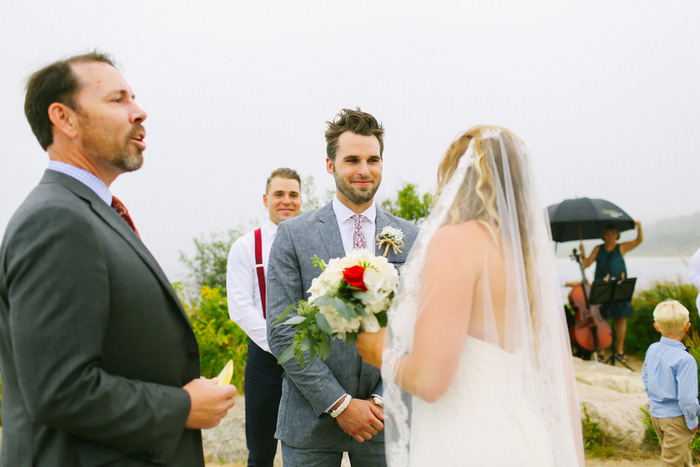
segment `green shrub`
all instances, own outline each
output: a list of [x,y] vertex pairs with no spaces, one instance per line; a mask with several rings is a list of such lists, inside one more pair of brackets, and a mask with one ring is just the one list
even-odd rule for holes
[[700,318],[697,313],[696,298],[698,291],[696,287],[679,280],[675,282],[669,281],[657,282],[653,284],[651,288],[638,292],[633,299],[632,304],[634,311],[633,315],[627,319],[627,329],[625,343],[625,351],[630,354],[643,356],[650,345],[659,340],[660,336],[653,326],[653,311],[657,304],[667,299],[675,299],[685,306],[690,312],[692,329],[700,329]]
[[233,360],[234,368],[234,375],[231,383],[237,387],[240,394],[243,394],[244,372],[247,354],[248,337],[241,328],[230,320],[228,313],[227,299],[221,295],[218,289],[205,286],[200,290],[200,297],[192,304],[183,303],[188,315],[198,342],[200,355],[201,375],[208,378],[212,378],[218,375],[229,359]]
[[584,402],[583,409],[585,418],[582,421],[582,427],[584,442],[584,446],[587,454],[596,457],[611,457],[617,454],[614,444],[606,437],[598,423],[591,421],[589,414],[588,415],[586,405]]

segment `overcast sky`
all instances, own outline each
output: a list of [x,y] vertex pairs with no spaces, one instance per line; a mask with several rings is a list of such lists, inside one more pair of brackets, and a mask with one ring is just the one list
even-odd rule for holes
[[384,178],[378,199],[389,197],[407,181],[418,185],[420,191],[434,190],[437,164],[450,142],[462,131],[480,122],[505,125],[524,139],[536,160],[543,205],[578,196],[609,199],[648,225],[659,219],[700,212],[700,148],[695,140],[700,128],[700,4],[697,0],[667,2],[640,0],[386,1],[276,0],[148,1],[2,0],[0,10],[0,126],[5,164],[0,172],[0,230],[41,176],[48,160],[33,136],[23,114],[24,85],[29,74],[50,61],[96,48],[114,54],[141,107],[148,111],[145,163],[141,171],[120,176],[110,189],[128,206],[143,238],[172,280],[182,279],[183,268],[178,262],[178,251],[193,252],[192,237],[245,225],[266,215],[261,201],[266,177],[277,167],[288,166],[315,177],[319,194],[332,187],[332,177],[325,172],[324,124],[342,108],[358,106],[376,116],[386,126]]

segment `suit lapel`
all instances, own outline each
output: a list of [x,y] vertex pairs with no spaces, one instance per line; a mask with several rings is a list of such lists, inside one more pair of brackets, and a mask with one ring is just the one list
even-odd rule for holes
[[341,235],[339,230],[336,216],[332,208],[331,202],[319,210],[318,217],[318,228],[321,239],[326,251],[326,259],[345,257],[345,251],[342,242]]
[[111,207],[106,205],[101,199],[90,200],[92,208],[96,213],[100,217],[122,237],[135,251],[139,256],[147,265],[158,279],[169,294],[177,304],[184,317],[187,318],[186,314],[172,286],[157,262],[150,252],[135,232],[131,228]]
[[61,184],[78,196],[88,202],[95,213],[130,245],[151,270],[171,296],[182,314],[189,324],[189,320],[175,291],[155,259],[137,235],[122,218],[90,189],[80,182],[67,175],[47,170],[43,180],[48,182]]

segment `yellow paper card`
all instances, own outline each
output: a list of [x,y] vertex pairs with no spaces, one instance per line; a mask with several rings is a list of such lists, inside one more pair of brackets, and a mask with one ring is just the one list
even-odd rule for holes
[[218,376],[219,380],[218,381],[218,385],[226,385],[230,384],[233,374],[233,361],[229,360],[224,367]]

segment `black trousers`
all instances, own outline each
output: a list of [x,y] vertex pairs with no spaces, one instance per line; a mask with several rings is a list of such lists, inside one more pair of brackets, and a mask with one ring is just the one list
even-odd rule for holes
[[248,467],[272,467],[277,447],[277,441],[274,437],[282,388],[282,378],[283,370],[273,355],[263,350],[250,339],[248,346],[248,351],[246,364],[244,389],[245,393],[246,441],[249,452]]

